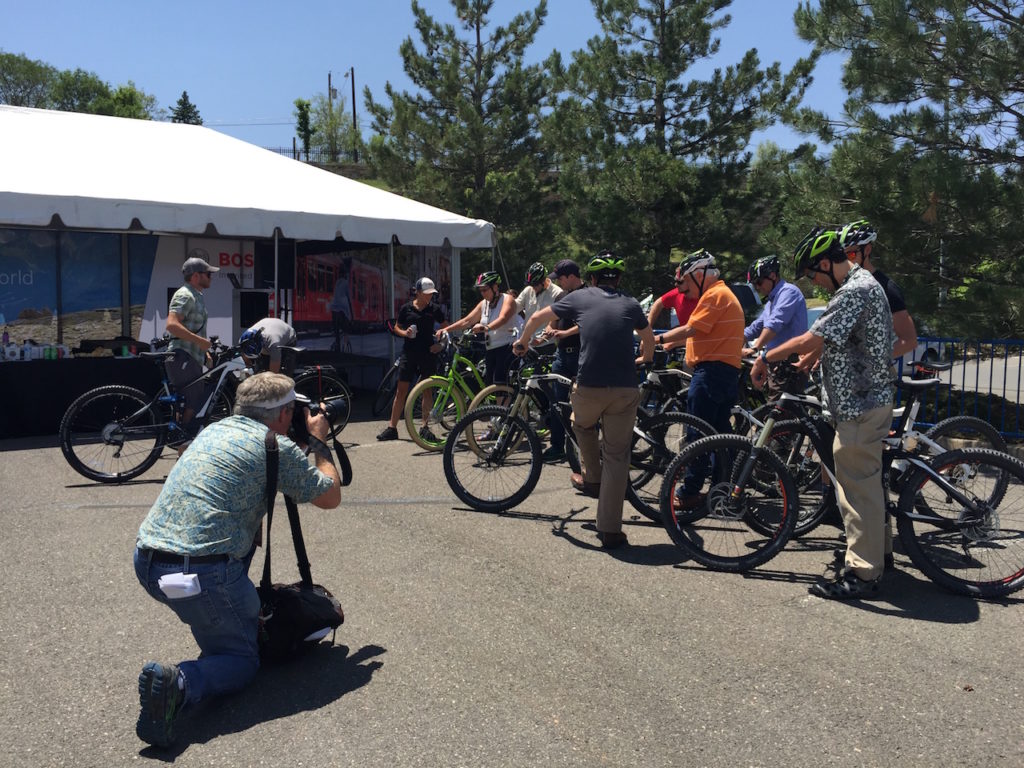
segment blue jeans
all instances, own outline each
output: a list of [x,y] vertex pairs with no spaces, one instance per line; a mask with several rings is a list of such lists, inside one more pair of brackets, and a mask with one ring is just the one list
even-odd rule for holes
[[[579,346],[569,347],[574,351],[566,352],[561,348],[557,348],[550,372],[574,379],[578,373],[579,359]],[[547,425],[549,429],[551,446],[564,451],[566,434],[561,422],[553,413],[548,419]],[[551,387],[556,400],[568,402],[570,388],[555,382]]]
[[259,667],[257,628],[260,600],[256,588],[248,576],[249,557],[245,560],[231,559],[220,562],[189,565],[187,572],[197,574],[201,589],[199,595],[169,600],[159,588],[158,581],[162,575],[182,572],[182,564],[153,562],[135,548],[134,565],[138,580],[152,597],[171,608],[182,622],[188,625],[200,649],[198,660],[181,662],[178,666],[185,680],[185,704],[194,704],[205,698],[235,691],[244,687],[253,679]]
[[[687,412],[708,422],[720,433],[731,433],[730,419],[732,406],[738,401],[740,370],[730,365],[720,362],[697,363],[690,384],[687,397]],[[691,495],[699,492],[710,469],[709,461],[705,460],[694,462],[688,467],[681,490],[683,494]],[[695,430],[689,430],[686,440],[691,441],[699,437]]]

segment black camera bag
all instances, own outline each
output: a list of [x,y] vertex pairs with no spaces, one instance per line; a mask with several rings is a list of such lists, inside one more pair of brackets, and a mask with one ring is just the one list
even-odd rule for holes
[[301,580],[291,584],[274,584],[271,579],[271,529],[274,500],[276,495],[279,463],[277,439],[273,431],[268,430],[266,441],[267,465],[267,522],[263,576],[258,591],[261,599],[258,638],[261,660],[265,663],[281,662],[297,657],[316,645],[323,637],[317,636],[325,630],[330,630],[332,645],[337,628],[344,622],[344,613],[338,600],[325,587],[313,583],[301,529],[297,506],[292,498],[284,496]]

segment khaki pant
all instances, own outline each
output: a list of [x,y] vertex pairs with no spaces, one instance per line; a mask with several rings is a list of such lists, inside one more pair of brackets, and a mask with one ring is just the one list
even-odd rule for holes
[[869,410],[854,420],[838,422],[833,447],[840,508],[847,538],[846,568],[862,579],[870,580],[882,575],[884,568],[884,556],[888,540],[885,507],[885,494],[882,483],[882,439],[888,435],[892,418],[891,405]]
[[[601,484],[597,514],[597,531],[611,533],[621,532],[623,504],[629,479],[629,463],[633,432],[640,395],[638,387],[590,387],[575,385],[570,396],[573,429],[579,445],[584,482]],[[597,428],[600,421],[602,438],[599,443]]]

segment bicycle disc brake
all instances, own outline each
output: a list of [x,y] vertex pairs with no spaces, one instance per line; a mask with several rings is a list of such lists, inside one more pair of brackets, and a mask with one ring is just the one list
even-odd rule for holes
[[708,491],[706,503],[710,518],[724,520],[738,520],[742,519],[744,512],[743,508],[744,504],[742,498],[733,497],[734,486],[728,482],[721,482],[712,486]]

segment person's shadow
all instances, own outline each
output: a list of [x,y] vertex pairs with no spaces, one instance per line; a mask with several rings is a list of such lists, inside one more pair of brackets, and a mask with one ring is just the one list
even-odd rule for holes
[[147,746],[139,755],[171,763],[192,744],[205,743],[218,736],[244,731],[260,723],[324,707],[342,696],[367,684],[384,662],[374,658],[385,653],[385,648],[375,645],[365,646],[351,655],[347,646],[321,643],[300,658],[281,664],[262,667],[253,682],[243,690],[231,695],[201,702],[195,708],[183,713],[175,725],[175,745],[167,751]]

